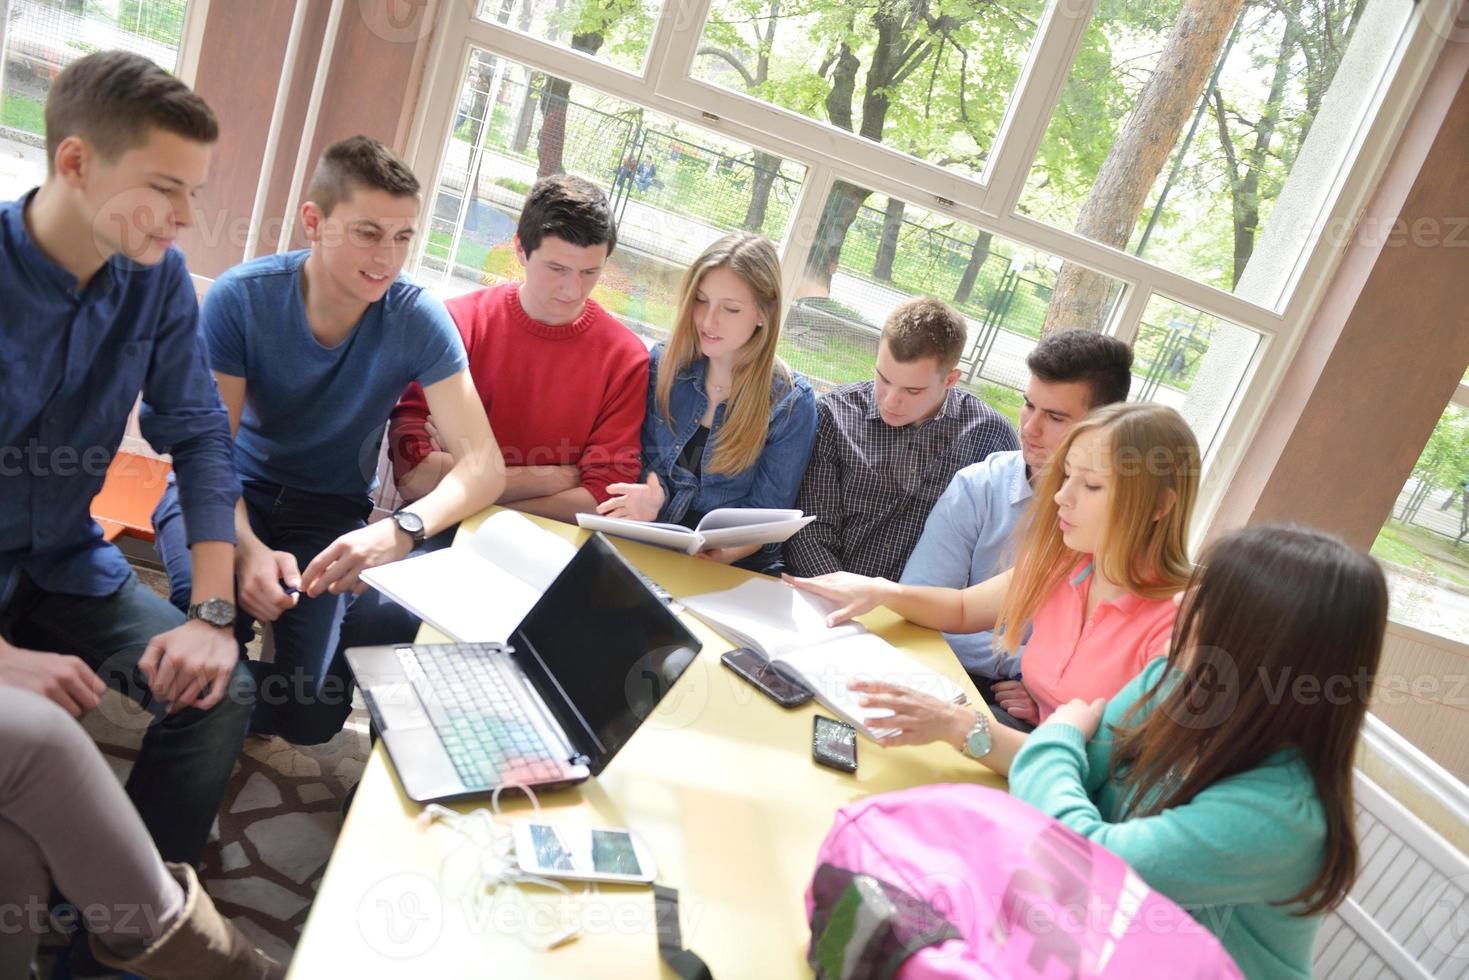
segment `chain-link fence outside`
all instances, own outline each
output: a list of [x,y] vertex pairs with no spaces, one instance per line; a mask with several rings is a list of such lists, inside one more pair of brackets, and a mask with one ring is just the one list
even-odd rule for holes
[[11,0],[6,34],[4,98],[0,111],[0,129],[37,139],[44,135],[44,103],[52,81],[71,62],[96,51],[123,49],[142,55],[171,71],[176,67],[187,4],[186,0]]
[[[784,237],[802,185],[782,159],[753,149],[723,146],[646,110],[602,97],[572,97],[568,85],[478,50],[471,60],[449,138],[420,272],[462,281],[463,288],[520,277],[509,243],[524,195],[541,171],[577,173],[606,189],[619,222],[619,245],[594,296],[641,334],[659,339],[673,323],[682,271],[712,240],[733,229],[756,230],[777,241]],[[911,218],[890,202],[882,208],[862,205],[846,232],[827,296],[805,296],[793,302],[779,352],[792,366],[823,387],[871,378],[880,324],[894,307],[911,296],[932,295],[951,303],[965,316],[971,330],[961,365],[966,385],[990,395],[989,385],[1019,390],[1029,381],[1023,358],[1041,335],[1056,272],[1029,252],[972,229]],[[1145,326],[1149,385],[1177,386],[1175,346]],[[1012,392],[1000,395],[1012,417],[1019,398]],[[1103,323],[1121,292],[1116,285],[1101,319]]]

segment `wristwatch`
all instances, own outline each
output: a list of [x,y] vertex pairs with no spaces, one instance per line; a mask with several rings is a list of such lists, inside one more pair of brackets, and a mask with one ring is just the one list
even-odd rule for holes
[[234,604],[227,600],[219,598],[212,598],[200,603],[190,605],[187,612],[187,619],[192,620],[197,619],[217,628],[226,629],[233,626],[236,619],[236,608]]
[[400,508],[391,515],[392,519],[401,530],[408,534],[413,544],[421,544],[425,539],[425,526],[421,517],[405,508]]
[[993,745],[988,718],[982,711],[975,711],[975,724],[966,737],[960,747],[960,752],[967,757],[976,761],[981,761],[992,751]]

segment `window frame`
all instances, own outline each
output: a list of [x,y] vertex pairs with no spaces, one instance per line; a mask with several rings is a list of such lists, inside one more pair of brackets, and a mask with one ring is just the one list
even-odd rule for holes
[[478,48],[787,158],[806,167],[806,177],[781,247],[787,297],[795,292],[827,194],[837,179],[888,195],[1110,276],[1123,284],[1123,292],[1106,331],[1131,344],[1150,300],[1158,294],[1261,335],[1240,394],[1234,400],[1211,450],[1194,524],[1196,539],[1209,527],[1352,237],[1342,231],[1356,227],[1454,22],[1457,0],[1421,0],[1415,4],[1339,168],[1276,308],[1254,303],[1122,251],[1017,213],[1015,207],[1098,0],[1054,0],[1045,13],[996,136],[984,173],[977,178],[949,172],[886,146],[692,77],[691,68],[712,0],[665,0],[640,74],[602,63],[583,53],[475,17],[476,0],[443,0],[407,149],[409,163],[436,186],[470,52]]
[[187,0],[183,30],[180,39],[178,59],[175,66],[175,75],[191,88],[195,88],[211,0]]

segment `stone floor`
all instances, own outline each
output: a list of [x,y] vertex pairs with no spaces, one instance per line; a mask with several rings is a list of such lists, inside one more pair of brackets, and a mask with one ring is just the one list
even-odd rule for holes
[[[277,958],[288,961],[340,829],[342,803],[361,775],[369,749],[366,710],[358,705],[341,733],[324,745],[295,747],[278,738],[249,736],[236,767],[201,866],[201,877],[218,907],[255,941]],[[109,690],[101,706],[82,721],[120,777],[124,778],[136,756],[140,737],[136,706]],[[165,595],[168,590],[160,574],[138,568],[141,579]]]

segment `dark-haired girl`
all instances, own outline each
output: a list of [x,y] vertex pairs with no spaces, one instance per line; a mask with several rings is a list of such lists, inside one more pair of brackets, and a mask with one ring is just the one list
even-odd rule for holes
[[1121,856],[1155,889],[1180,903],[1217,936],[1248,978],[1308,977],[1320,915],[1343,900],[1357,872],[1358,854],[1353,825],[1352,760],[1385,630],[1388,594],[1377,563],[1330,535],[1303,528],[1261,526],[1233,533],[1210,549],[1184,600],[1167,659],[1152,662],[1110,701],[1068,701],[1031,734],[1011,764],[1010,789],[1016,795]]

